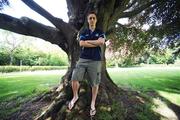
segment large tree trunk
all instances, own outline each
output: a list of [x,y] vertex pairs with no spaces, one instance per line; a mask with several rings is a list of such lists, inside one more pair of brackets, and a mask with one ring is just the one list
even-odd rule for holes
[[[79,31],[86,26],[86,15],[88,11],[93,10],[98,13],[98,20],[97,27],[105,32],[106,32],[115,26],[116,21],[121,17],[127,17],[137,14],[145,8],[145,5],[139,7],[133,12],[123,12],[132,6],[137,2],[132,1],[130,4],[130,0],[88,0],[67,0],[68,7],[69,23],[66,23],[60,19],[53,16],[44,9],[42,8],[33,1],[22,0],[25,4],[38,13],[49,20],[57,28],[46,26],[26,17],[19,19],[0,13],[0,28],[12,31],[18,33],[26,35],[38,37],[51,42],[60,46],[67,54],[69,58],[69,63],[70,65],[66,73],[63,77],[58,88],[52,92],[42,98],[43,99],[49,98],[52,102],[46,110],[43,110],[42,114],[37,117],[37,119],[42,120],[46,119],[61,120],[73,120],[71,119],[83,120],[87,119],[89,115],[90,104],[91,98],[91,89],[85,80],[82,83],[79,92],[80,98],[77,104],[74,109],[70,113],[67,109],[67,105],[68,101],[72,99],[72,91],[70,81],[73,70],[79,57],[80,47],[77,38]],[[116,96],[119,89],[113,82],[109,76],[106,68],[105,51],[105,45],[102,49],[103,53],[102,68],[102,73],[101,82],[96,104],[97,104],[97,110],[100,110],[100,108],[106,108],[113,103],[113,100]],[[146,7],[151,5],[150,3],[146,5]]]
[[[67,72],[63,77],[59,87],[53,92],[56,92],[57,97],[53,97],[52,101],[53,101],[51,105],[36,119],[41,120],[47,119],[58,120],[66,120],[64,119],[70,120],[75,119],[80,120],[84,120],[89,118],[89,114],[91,98],[91,89],[86,80],[80,83],[81,85],[79,92],[79,95],[80,97],[75,107],[71,112],[69,110],[68,112],[67,106],[68,102],[72,99],[72,94],[71,83],[70,81],[73,69],[79,57],[79,45],[75,44],[74,43],[74,48],[78,48],[70,55],[73,56],[73,57],[70,62],[71,62],[71,66],[69,67]],[[105,60],[103,61],[102,62],[102,77],[99,91],[97,99],[97,108],[98,110],[103,107],[103,108],[107,108],[107,106],[110,106],[113,102],[113,100],[117,94],[119,88],[113,83],[108,74],[106,68]],[[55,95],[54,93],[51,94]]]

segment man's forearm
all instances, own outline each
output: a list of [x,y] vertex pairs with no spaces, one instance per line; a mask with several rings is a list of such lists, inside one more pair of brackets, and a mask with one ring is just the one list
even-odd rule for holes
[[85,42],[87,42],[87,43],[97,46],[98,46],[101,44],[97,41],[99,40],[92,40],[94,41],[89,40]]
[[95,47],[103,45],[105,41],[104,38],[99,38],[96,40],[92,40],[80,41],[80,46],[87,47]]
[[97,47],[97,45],[91,44],[87,42],[89,41],[80,41],[80,46],[87,47]]

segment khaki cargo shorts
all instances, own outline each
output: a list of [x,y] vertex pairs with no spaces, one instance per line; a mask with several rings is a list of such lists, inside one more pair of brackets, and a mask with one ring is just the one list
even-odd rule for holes
[[87,59],[83,59],[81,57],[76,65],[75,69],[73,71],[71,80],[73,80],[82,81],[84,77],[85,73],[87,73],[87,77],[88,81],[91,86],[99,85],[100,84],[101,76],[101,61],[95,61]]

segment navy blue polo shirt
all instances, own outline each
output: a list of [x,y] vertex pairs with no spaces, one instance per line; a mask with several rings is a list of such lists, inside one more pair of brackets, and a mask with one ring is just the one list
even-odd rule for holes
[[[98,47],[81,47],[81,49],[80,58],[87,59],[95,60],[96,61],[100,61],[101,59],[101,50],[100,46],[96,46]],[[90,29],[85,29],[85,30],[81,32],[80,36],[80,40],[86,41],[87,40],[96,40],[101,37],[104,38],[105,38],[105,36],[104,32],[100,31],[102,30],[96,29],[92,32]]]

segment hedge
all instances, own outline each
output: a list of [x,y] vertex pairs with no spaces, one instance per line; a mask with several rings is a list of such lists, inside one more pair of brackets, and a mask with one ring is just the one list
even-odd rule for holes
[[54,70],[67,69],[67,66],[0,66],[0,72],[3,73],[14,72],[29,71],[44,70]]

